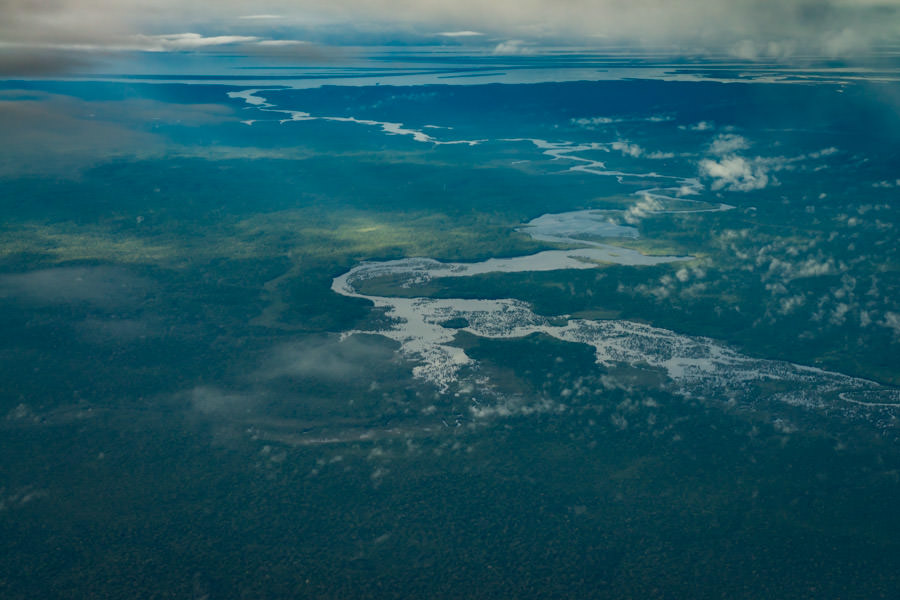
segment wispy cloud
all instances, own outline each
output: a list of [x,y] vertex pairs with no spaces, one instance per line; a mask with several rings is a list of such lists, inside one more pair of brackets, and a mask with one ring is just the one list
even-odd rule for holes
[[281,15],[269,14],[256,14],[252,15],[243,15],[237,18],[244,20],[276,20],[285,18]]
[[455,31],[441,32],[436,35],[453,38],[478,37],[485,34],[476,31],[463,30],[461,31]]
[[138,34],[133,37],[134,44],[133,48],[148,51],[168,51],[189,50],[214,46],[230,45],[234,44],[255,42],[260,39],[255,36],[240,36],[236,35],[206,36],[191,32],[184,33],[155,35],[146,35]]
[[634,115],[611,117],[602,116],[574,118],[570,119],[571,124],[581,128],[590,130],[601,129],[607,126],[625,123],[662,123],[674,121],[674,118],[670,116],[660,115],[642,116]]
[[199,386],[189,392],[188,398],[191,408],[201,414],[211,417],[239,417],[245,415],[259,405],[262,396],[251,393],[230,391],[208,386]]
[[303,45],[307,45],[311,42],[300,40],[286,40],[262,40],[257,43],[257,45],[265,47],[286,47]]

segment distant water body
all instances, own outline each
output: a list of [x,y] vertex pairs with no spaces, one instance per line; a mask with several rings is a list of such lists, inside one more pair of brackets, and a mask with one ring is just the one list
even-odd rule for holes
[[360,47],[329,55],[324,59],[307,56],[293,64],[272,61],[260,56],[197,54],[185,56],[180,53],[158,55],[148,69],[144,53],[119,53],[93,71],[86,71],[78,76],[93,80],[165,83],[235,84],[261,87],[277,85],[300,89],[315,88],[327,85],[355,86],[384,85],[479,85],[491,83],[522,84],[557,82],[645,79],[675,81],[765,82],[770,83],[842,83],[850,79],[898,81],[897,57],[888,50],[858,57],[854,65],[836,64],[832,57],[811,55],[791,62],[758,60],[749,61],[727,56],[699,58],[694,56],[688,64],[669,49],[626,48],[622,47],[605,49],[569,47],[545,48],[535,55],[494,53],[492,48],[456,48],[425,46],[408,46],[387,49],[383,47]]

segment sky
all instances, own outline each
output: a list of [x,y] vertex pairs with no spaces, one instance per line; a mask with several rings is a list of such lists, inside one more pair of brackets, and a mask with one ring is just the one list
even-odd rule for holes
[[327,54],[330,48],[352,45],[404,44],[415,45],[463,45],[509,54],[538,52],[548,46],[606,47],[624,44],[639,47],[666,47],[686,55],[717,53],[744,59],[788,59],[809,54],[839,58],[862,55],[900,33],[900,0],[519,0],[328,0],[262,0],[253,3],[227,0],[0,0],[0,75],[46,75],[84,68],[97,58],[121,52],[239,52],[290,58]]

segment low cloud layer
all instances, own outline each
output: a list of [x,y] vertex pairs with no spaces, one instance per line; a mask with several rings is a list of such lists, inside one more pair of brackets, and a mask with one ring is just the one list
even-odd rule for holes
[[[253,5],[254,13],[248,14],[246,3],[229,0],[189,2],[133,0],[6,0],[0,7],[0,67],[6,64],[6,72],[23,72],[29,63],[46,71],[48,50],[99,52],[132,49],[175,51],[223,46],[251,47],[284,39],[303,41],[309,36],[326,36],[331,44],[354,43],[356,35],[377,32],[386,40],[395,35],[448,40],[483,40],[485,47],[507,53],[511,39],[518,53],[534,45],[569,43],[582,46],[624,43],[673,47],[686,53],[716,51],[747,59],[784,58],[811,52],[832,56],[843,56],[865,51],[877,42],[894,37],[900,29],[900,6],[892,0],[790,0],[762,5],[758,0],[683,0],[671,3],[660,0],[573,0],[563,3],[540,0],[499,0],[488,3],[472,0],[461,0],[451,3],[435,0],[336,0],[326,3],[308,1],[264,0]],[[44,52],[44,61],[21,56]],[[61,69],[69,56],[57,54]]]
[[9,274],[0,276],[0,298],[13,298],[21,301],[43,305],[70,304],[85,304],[107,308],[119,307],[132,305],[146,295],[151,285],[149,281],[118,267],[96,266],[94,267],[62,267],[39,270],[18,274]]
[[312,378],[339,381],[358,378],[375,371],[394,356],[394,349],[385,344],[384,339],[378,336],[353,335],[342,340],[336,337],[315,338],[283,346],[275,350],[257,375],[263,379],[285,378]]
[[0,145],[0,176],[45,175],[68,176],[115,157],[146,157],[161,154],[172,147],[171,141],[147,124],[185,127],[206,126],[240,118],[229,106],[212,104],[181,104],[138,98],[97,102],[64,95],[31,90],[14,90],[0,90],[0,129],[3,133],[5,144]]

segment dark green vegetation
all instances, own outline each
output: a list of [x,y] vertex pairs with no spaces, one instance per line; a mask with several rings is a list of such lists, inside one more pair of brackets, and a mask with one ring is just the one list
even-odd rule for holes
[[[618,408],[615,394],[578,414],[521,417],[479,431],[477,435],[343,444],[339,447],[294,448],[244,439],[222,440],[210,425],[185,423],[178,414],[101,416],[75,423],[4,431],[5,494],[42,494],[3,512],[3,593],[6,598],[91,596],[119,598],[214,597],[486,597],[685,597],[890,597],[895,587],[897,463],[877,445],[865,450],[836,448],[832,434],[788,434],[713,410],[657,396],[661,408]],[[624,409],[632,426],[620,432],[604,413]],[[651,413],[666,435],[654,436],[644,422]]]
[[[418,256],[461,261],[521,255],[548,248],[513,228],[544,213],[602,207],[639,228],[641,238],[615,242],[649,252],[694,255],[692,262],[641,268],[605,265],[594,270],[458,277],[385,294],[526,299],[542,314],[629,319],[730,342],[746,353],[801,362],[897,384],[900,346],[896,116],[884,102],[885,88],[697,84],[626,82],[480,87],[323,89],[266,93],[271,101],[312,113],[454,127],[433,132],[442,139],[489,139],[480,146],[433,146],[357,124],[320,121],[242,125],[238,120],[262,117],[214,87],[9,83],[0,99],[7,135],[20,145],[3,149],[0,187],[0,495],[0,596],[7,598],[563,597],[654,598],[888,598],[898,589],[900,461],[896,417],[889,409],[867,423],[788,406],[774,415],[743,399],[688,399],[668,392],[664,375],[639,364],[601,370],[588,348],[538,336],[491,341],[460,332],[456,338],[499,400],[490,407],[471,403],[464,388],[445,395],[411,375],[414,364],[378,335],[339,339],[339,333],[385,321],[367,302],[333,294],[330,280],[361,261]],[[732,151],[768,177],[768,185],[740,192],[707,177],[699,200],[736,206],[728,212],[625,214],[636,191],[661,184],[647,172],[694,178],[718,135],[742,135],[751,146]],[[544,155],[523,137],[583,143],[626,140],[643,148],[641,155],[594,149],[583,154],[641,175],[624,179],[566,170],[576,162]]]

